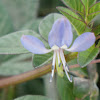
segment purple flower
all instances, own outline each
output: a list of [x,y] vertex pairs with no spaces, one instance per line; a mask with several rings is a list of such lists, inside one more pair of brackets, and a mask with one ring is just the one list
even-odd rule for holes
[[43,43],[37,38],[33,36],[27,35],[23,35],[21,38],[21,42],[24,47],[25,48],[29,51],[35,54],[44,54],[49,52],[54,51],[52,65],[52,72],[50,81],[52,81],[53,75],[54,77],[54,72],[55,66],[56,66],[58,73],[61,76],[63,76],[63,68],[67,76],[69,81],[72,82],[72,80],[69,75],[68,73],[69,71],[68,67],[66,63],[66,60],[65,59],[63,50],[69,51],[72,52],[79,52],[84,51],[89,48],[94,44],[95,40],[95,38],[94,33],[90,32],[86,32],[81,35],[78,37],[76,39],[72,45],[70,48],[70,46],[72,42],[73,38],[73,35],[71,25],[68,19],[67,19],[63,17],[64,18],[61,18],[55,21],[49,34],[48,39],[49,47],[50,45],[51,49],[46,49]]

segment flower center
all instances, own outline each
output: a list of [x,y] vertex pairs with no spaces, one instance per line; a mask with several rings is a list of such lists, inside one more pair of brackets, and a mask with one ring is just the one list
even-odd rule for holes
[[[72,81],[68,73],[69,72],[69,68],[68,67],[64,56],[63,49],[58,47],[59,46],[54,45],[56,46],[53,46],[52,48],[54,51],[53,59],[52,64],[52,72],[50,80],[51,83],[52,81],[52,79],[54,75],[54,70],[56,65],[57,72],[60,77],[63,77],[64,75],[63,68],[67,76],[69,81],[72,82]],[[64,45],[63,47],[65,47]]]

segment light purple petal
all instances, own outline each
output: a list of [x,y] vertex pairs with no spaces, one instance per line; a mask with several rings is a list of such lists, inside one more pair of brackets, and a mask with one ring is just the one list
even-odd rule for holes
[[94,33],[89,32],[85,32],[87,33],[84,33],[77,38],[76,39],[73,44],[71,48],[65,50],[69,51],[74,52],[79,52],[84,51],[89,48],[95,43],[95,38],[96,40]]
[[55,21],[51,30],[48,37],[48,41],[50,46],[51,47],[55,45],[58,45],[56,46],[60,47],[64,45],[67,45],[68,48],[71,44],[73,39],[73,37],[71,25],[69,21],[69,20],[64,17],[62,18],[61,18]]
[[25,48],[29,51],[35,54],[44,54],[50,52],[51,50],[46,49],[43,43],[41,42],[43,41],[41,41],[37,38],[30,35],[23,35],[21,38],[21,42],[24,47]]

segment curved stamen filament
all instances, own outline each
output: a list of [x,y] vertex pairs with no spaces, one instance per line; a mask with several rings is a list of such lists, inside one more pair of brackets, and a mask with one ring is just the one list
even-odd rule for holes
[[58,62],[59,68],[61,64],[60,61],[60,55],[58,50],[57,49],[57,54]]
[[69,71],[67,67],[66,68],[66,63],[64,55],[62,50],[60,50],[60,55],[63,65],[65,72],[69,81],[72,82],[72,80],[69,76],[69,75],[67,71]]
[[54,72],[56,60],[56,51],[54,51],[52,64],[52,71],[50,79],[50,82],[52,82],[52,79],[54,75]]
[[60,49],[60,54],[63,65],[68,72],[69,72],[69,69],[66,62],[62,49]]

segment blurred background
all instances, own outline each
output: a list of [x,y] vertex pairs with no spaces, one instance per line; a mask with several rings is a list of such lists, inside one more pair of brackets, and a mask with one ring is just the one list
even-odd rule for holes
[[[60,0],[0,0],[0,36],[3,36],[10,33],[22,30],[25,30],[30,29],[36,31],[34,32],[38,32],[38,26],[43,17],[49,14],[49,13],[58,12],[56,9],[57,6],[64,6]],[[9,88],[0,89],[0,100],[13,100],[13,99],[27,94],[38,95],[43,95],[54,99],[55,100],[60,100],[59,93],[58,95],[56,84],[56,79],[53,80],[53,82],[49,84],[49,74],[48,74],[37,79],[28,81],[17,85],[8,87]],[[0,55],[0,76],[1,80],[2,78],[14,75],[17,75],[22,73],[33,69],[32,63],[32,59],[31,54],[24,54],[20,55]],[[94,67],[95,71],[97,67],[98,75],[100,76],[100,64],[97,64],[95,68]],[[96,20],[97,20],[97,23],[100,23],[100,16],[98,16]],[[99,79],[97,85],[100,89],[100,77]],[[97,57],[100,58],[100,55]],[[98,99],[99,100],[100,100],[100,98]],[[54,77],[56,78],[56,76]]]

